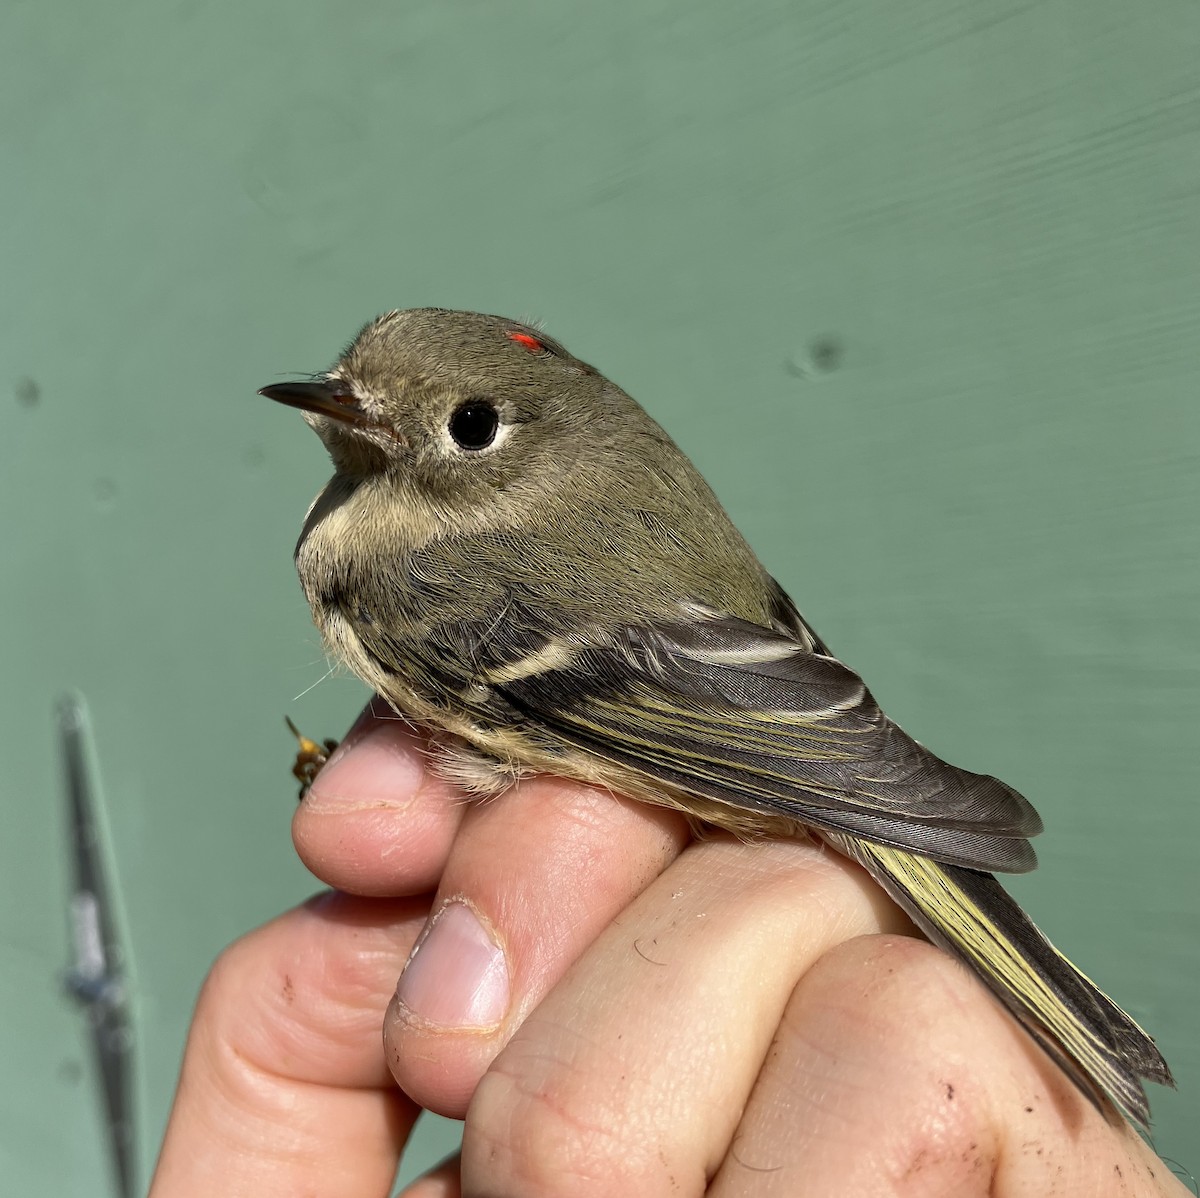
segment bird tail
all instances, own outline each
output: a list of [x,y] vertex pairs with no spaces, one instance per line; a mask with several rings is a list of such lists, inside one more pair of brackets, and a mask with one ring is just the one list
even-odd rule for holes
[[1174,1086],[1168,1065],[1149,1036],[1052,945],[992,875],[934,861],[904,851],[842,835],[826,835],[832,845],[864,866],[932,941],[968,965],[1095,1104],[1104,1110],[1105,1099],[1136,1125],[1147,1129],[1150,1111],[1142,1079]]

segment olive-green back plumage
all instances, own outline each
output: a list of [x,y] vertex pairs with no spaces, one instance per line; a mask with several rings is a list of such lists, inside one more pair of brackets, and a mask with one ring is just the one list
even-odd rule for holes
[[[473,570],[481,553],[487,563],[473,585],[530,590],[550,613],[565,604],[581,615],[626,603],[635,611],[673,610],[680,591],[749,619],[766,620],[765,573],[701,477],[661,428],[621,389],[539,333],[545,351],[535,354],[503,336],[514,322],[482,315],[469,324],[439,310],[392,313],[367,326],[346,352],[338,368],[363,396],[377,396],[388,418],[410,441],[408,452],[377,470],[378,460],[350,461],[348,472],[370,484],[395,488],[407,513],[441,534],[426,560],[448,572]],[[513,430],[510,442],[495,452],[468,456],[446,452],[445,417],[460,403],[478,396],[496,400]],[[362,439],[338,427],[333,449],[340,445],[361,446]],[[413,547],[386,536],[380,548],[395,551]],[[583,588],[561,593],[564,577]],[[503,539],[506,552],[499,555],[492,546]],[[696,521],[695,512],[709,512],[712,518]],[[608,568],[615,559],[625,566],[620,572]],[[403,541],[433,540],[418,534]]]
[[912,740],[883,714],[860,679],[830,654],[755,558],[691,463],[628,395],[537,330],[500,317],[427,309],[389,314],[366,326],[330,372],[311,382],[265,388],[264,394],[301,408],[330,451],[337,472],[310,512],[297,549],[297,569],[329,648],[403,712],[433,727],[441,769],[482,793],[527,769],[554,770],[681,810],[744,835],[815,831],[868,869],[933,939],[969,965],[1091,1095],[1144,1124],[1149,1115],[1141,1079],[1170,1082],[1170,1073],[1148,1036],[1051,947],[989,874],[1032,869],[1039,818],[1024,798],[998,780],[952,767]]

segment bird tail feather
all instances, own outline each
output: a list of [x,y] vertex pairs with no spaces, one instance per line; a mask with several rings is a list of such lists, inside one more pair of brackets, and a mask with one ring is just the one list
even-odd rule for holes
[[1142,1079],[1174,1086],[1170,1070],[1151,1037],[1068,960],[1047,939],[992,875],[946,864],[896,849],[846,836],[826,834],[832,845],[865,867],[932,941],[968,965],[1097,1106],[1104,1108],[1105,1099],[1139,1127],[1148,1128],[1149,1107]]

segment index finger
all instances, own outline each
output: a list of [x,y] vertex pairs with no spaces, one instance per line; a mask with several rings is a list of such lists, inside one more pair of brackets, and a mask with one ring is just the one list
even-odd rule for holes
[[409,951],[428,911],[421,899],[365,901],[334,893],[322,895],[247,935],[222,953],[204,985],[190,1031],[178,1089],[151,1189],[152,1198],[245,1194],[260,1198],[316,1192],[331,1198],[386,1192],[419,1109],[395,1088],[385,1065],[379,1028],[394,982],[395,962]]
[[293,839],[299,856],[316,876],[335,889],[364,896],[391,896],[422,893],[435,889],[468,805],[460,792],[429,770],[423,737],[380,698],[371,701],[317,777],[293,816]]

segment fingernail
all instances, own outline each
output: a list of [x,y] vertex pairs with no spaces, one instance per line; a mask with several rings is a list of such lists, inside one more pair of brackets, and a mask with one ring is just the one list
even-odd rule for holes
[[396,996],[400,1004],[419,1022],[445,1028],[478,1030],[498,1027],[507,1012],[509,1000],[509,979],[503,951],[468,904],[459,899],[445,904],[433,917],[417,943],[398,982]]
[[309,810],[336,809],[342,811],[360,809],[407,806],[426,779],[425,761],[417,742],[398,720],[378,721],[375,727],[345,748],[338,748],[321,770],[304,800]]

